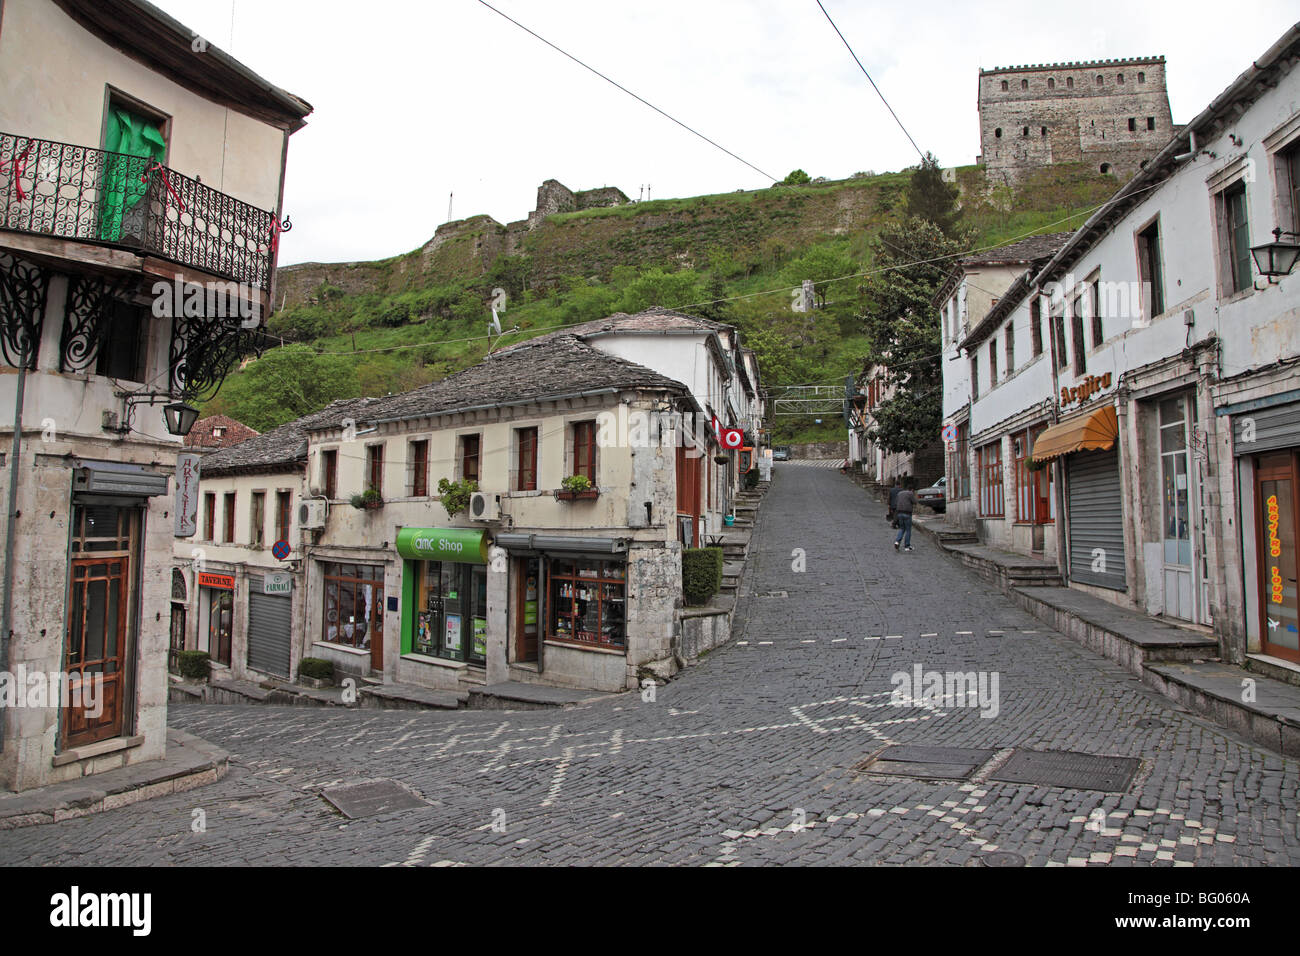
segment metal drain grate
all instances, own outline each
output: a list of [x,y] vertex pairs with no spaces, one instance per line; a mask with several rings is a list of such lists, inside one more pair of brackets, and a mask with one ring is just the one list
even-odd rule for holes
[[929,779],[962,780],[971,776],[975,770],[990,758],[996,751],[983,749],[912,745],[894,745],[853,767],[858,772]]
[[983,854],[980,858],[985,866],[994,867],[1025,867],[1027,862],[1023,855],[1009,851],[994,851]]
[[1004,782],[1118,793],[1127,792],[1140,766],[1139,758],[1106,756],[1064,751],[1042,751],[1016,750],[1008,761],[992,775],[990,779]]
[[349,819],[355,819],[402,810],[429,806],[426,802],[393,780],[380,780],[322,790],[321,795]]

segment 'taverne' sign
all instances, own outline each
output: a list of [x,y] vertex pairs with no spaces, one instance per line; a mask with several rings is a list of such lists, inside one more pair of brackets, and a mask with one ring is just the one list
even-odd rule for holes
[[403,528],[398,531],[395,550],[404,558],[419,560],[447,561],[462,563],[487,564],[488,541],[486,531],[465,529]]

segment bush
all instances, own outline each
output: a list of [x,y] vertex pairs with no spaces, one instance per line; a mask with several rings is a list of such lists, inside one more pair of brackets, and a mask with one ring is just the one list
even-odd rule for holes
[[178,665],[181,676],[189,680],[204,680],[210,675],[210,656],[208,652],[196,650],[184,650],[178,654]]
[[721,588],[723,567],[723,553],[721,548],[689,548],[684,550],[682,558],[683,592],[687,603],[693,605],[702,605]]
[[315,658],[303,658],[300,663],[299,671],[300,677],[324,680],[334,680],[334,663],[328,660]]
[[472,480],[464,479],[453,482],[443,477],[439,482],[437,488],[441,501],[449,517],[453,517],[468,507],[472,494],[479,490],[477,482]]

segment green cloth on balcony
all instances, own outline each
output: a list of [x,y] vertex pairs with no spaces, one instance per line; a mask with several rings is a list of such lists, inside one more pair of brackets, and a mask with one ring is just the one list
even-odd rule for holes
[[161,162],[166,153],[166,142],[159,127],[139,116],[122,109],[115,108],[110,111],[105,146],[106,152],[102,180],[99,238],[106,241],[117,241],[121,238],[123,213],[137,205],[148,189],[148,184],[140,179],[151,162]]

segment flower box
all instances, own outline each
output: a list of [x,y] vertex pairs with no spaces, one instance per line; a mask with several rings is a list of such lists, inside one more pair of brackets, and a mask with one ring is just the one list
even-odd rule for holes
[[596,499],[600,494],[599,489],[592,488],[587,490],[579,491],[570,491],[561,489],[554,492],[555,496],[558,500],[562,500],[569,501],[583,499]]

